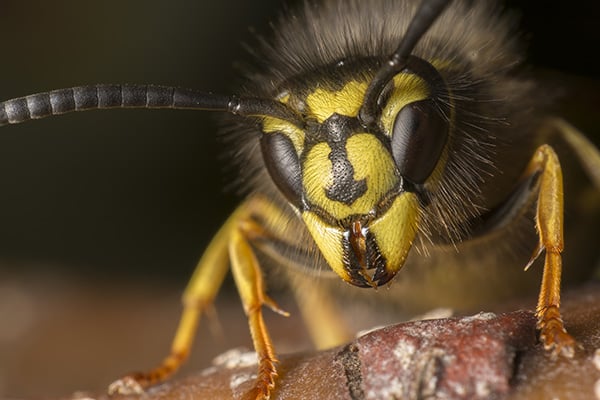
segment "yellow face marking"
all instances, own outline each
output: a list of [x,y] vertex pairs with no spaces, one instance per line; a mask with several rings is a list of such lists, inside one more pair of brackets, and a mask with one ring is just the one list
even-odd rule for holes
[[394,201],[392,205],[382,216],[371,223],[368,228],[371,233],[374,237],[381,254],[387,260],[386,269],[390,272],[396,273],[403,266],[416,234],[419,220],[419,205],[417,197],[414,193],[405,192],[398,196]]
[[406,105],[413,102],[425,99],[429,96],[429,91],[427,83],[420,77],[413,74],[402,73],[395,76],[393,80],[394,84],[394,88],[385,106],[382,111],[380,119],[385,132],[390,136],[393,130],[393,125],[398,112]]
[[328,118],[335,113],[346,116],[355,117],[358,113],[362,104],[366,90],[368,86],[367,82],[350,81],[341,90],[335,91],[330,91],[322,88],[318,88],[306,97],[306,102],[309,112],[309,116],[314,117],[319,123],[323,123]]
[[[339,90],[334,91],[318,88],[308,95],[305,100],[308,110],[308,118],[314,118],[321,124],[334,113],[351,117],[356,117],[362,105],[368,82],[360,82],[353,79]],[[394,88],[390,97],[381,114],[381,122],[385,132],[390,136],[395,118],[398,112],[408,103],[424,99],[429,95],[428,86],[423,79],[413,74],[401,73],[393,78]],[[303,150],[305,134],[300,128],[284,120],[268,116],[263,119],[263,133],[280,132],[286,134],[293,144],[299,156]],[[277,100],[284,104],[288,104],[291,98],[290,93],[285,93]]]
[[[403,266],[416,234],[419,220],[419,213],[418,202],[416,194],[406,192],[399,195],[387,211],[367,227],[374,238],[375,242],[386,262],[386,272],[396,273]],[[336,226],[332,226],[323,221],[313,212],[307,211],[302,213],[302,218],[319,249],[331,268],[345,281],[351,282],[351,278],[348,273],[344,264],[344,229]]]
[[294,146],[299,156],[303,151],[305,134],[301,129],[287,121],[272,117],[264,117],[263,122],[262,130],[265,134],[279,132],[284,134],[290,139]]
[[380,141],[370,134],[357,134],[352,136],[347,140],[346,147],[347,156],[354,169],[354,180],[359,181],[365,179],[367,187],[366,192],[349,205],[330,199],[326,194],[326,190],[333,184],[333,177],[332,164],[329,156],[331,149],[327,143],[319,143],[310,150],[306,158],[304,165],[303,183],[309,202],[325,210],[334,218],[340,220],[354,214],[366,214],[372,211],[384,195],[397,185],[399,179],[396,173],[396,169],[393,159]]
[[331,150],[327,143],[318,143],[312,147],[308,153],[303,166],[303,185],[309,202],[320,206],[327,205],[330,201],[326,196],[326,188],[330,187],[333,183],[332,168],[332,164],[328,157]]
[[343,263],[343,231],[336,227],[331,226],[325,223],[317,216],[313,212],[307,211],[302,213],[302,218],[306,225],[310,233],[322,254],[329,265],[340,277],[346,281],[351,280],[345,269]]

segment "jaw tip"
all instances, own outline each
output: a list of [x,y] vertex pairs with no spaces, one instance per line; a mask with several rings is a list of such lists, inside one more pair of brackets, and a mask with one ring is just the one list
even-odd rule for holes
[[386,284],[390,281],[395,277],[396,273],[388,270],[383,267],[379,267],[376,271],[373,277],[373,280],[376,284],[376,286],[382,286]]
[[359,269],[349,271],[349,275],[347,280],[345,279],[347,282],[355,286],[363,288],[372,288],[376,289],[388,283],[397,273],[389,271],[384,268],[385,267],[381,267],[376,270],[375,274],[371,277],[370,275]]
[[361,274],[357,272],[359,271],[354,271],[350,274],[349,279],[345,279],[347,282],[355,286],[363,288],[368,288],[372,287],[370,280],[368,280]]

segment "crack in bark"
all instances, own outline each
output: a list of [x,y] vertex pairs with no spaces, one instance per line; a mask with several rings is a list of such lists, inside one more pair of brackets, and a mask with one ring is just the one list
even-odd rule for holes
[[335,361],[340,363],[343,366],[346,377],[346,384],[351,400],[363,400],[366,398],[362,386],[361,362],[359,356],[359,350],[357,346],[351,343],[343,348],[335,357]]

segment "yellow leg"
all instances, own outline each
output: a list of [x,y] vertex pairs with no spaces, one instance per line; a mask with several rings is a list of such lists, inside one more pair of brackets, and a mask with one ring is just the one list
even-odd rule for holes
[[253,221],[252,217],[259,215],[272,220],[282,217],[280,211],[272,204],[263,198],[255,196],[240,206],[219,231],[208,247],[200,261],[184,294],[183,299],[184,310],[169,354],[159,366],[147,372],[130,374],[110,385],[109,394],[129,394],[142,393],[144,388],[160,383],[170,377],[186,359],[190,351],[201,314],[212,304],[225,276],[229,263],[248,319],[254,346],[259,358],[259,371],[254,391],[250,395],[256,399],[268,399],[274,386],[277,373],[275,368],[276,360],[272,344],[262,316],[262,306],[266,305],[278,313],[286,315],[265,293],[263,280],[259,265],[249,242],[251,238],[268,236],[265,229]]
[[546,348],[556,354],[561,353],[569,358],[573,356],[576,344],[573,338],[566,331],[560,313],[560,287],[562,263],[561,254],[563,250],[563,185],[562,172],[558,158],[553,149],[547,145],[542,145],[536,151],[525,173],[526,177],[536,173],[541,173],[536,216],[536,225],[539,236],[538,248],[531,262],[544,250],[546,254],[542,282],[536,311],[538,328],[540,332],[540,339]]
[[168,356],[156,367],[149,371],[130,374],[112,383],[108,390],[109,394],[137,394],[142,393],[144,388],[157,384],[164,381],[177,371],[187,358],[191,349],[201,314],[212,304],[221,286],[228,269],[228,249],[229,237],[238,217],[237,211],[228,220],[213,239],[202,256],[186,289],[183,296],[183,312]]
[[[352,339],[352,332],[340,315],[328,287],[321,282],[315,283],[315,278],[302,272],[295,273],[298,267],[302,268],[307,266],[291,266],[287,270],[287,276],[303,318],[313,342],[318,349],[330,348],[344,343]],[[265,199],[257,197],[250,201],[248,207],[253,215],[259,215],[263,217],[266,226],[261,226],[248,220],[242,226],[247,240],[275,238],[279,241],[294,240],[289,237],[290,232],[285,228],[287,224],[281,210]],[[291,264],[293,260],[280,259],[280,262]]]
[[274,387],[277,374],[276,367],[277,360],[273,349],[273,345],[263,318],[262,307],[266,305],[276,312],[285,316],[289,315],[277,306],[275,302],[266,295],[263,278],[259,263],[250,244],[249,239],[267,236],[264,227],[251,220],[252,215],[262,214],[270,210],[276,215],[270,214],[271,218],[279,216],[277,210],[271,210],[274,206],[262,197],[254,197],[247,202],[246,215],[240,216],[236,228],[232,230],[229,243],[229,254],[231,262],[231,267],[234,279],[247,316],[254,347],[258,357],[258,374],[254,389],[247,395],[254,399],[269,399],[271,392]]
[[256,258],[242,230],[235,230],[232,235],[229,245],[233,275],[247,316],[254,347],[259,361],[259,369],[253,397],[257,399],[268,399],[271,391],[275,384],[276,370],[275,365],[277,361],[273,349],[272,343],[263,319],[262,310],[262,305],[270,305],[275,307],[273,302],[266,296],[261,272]]

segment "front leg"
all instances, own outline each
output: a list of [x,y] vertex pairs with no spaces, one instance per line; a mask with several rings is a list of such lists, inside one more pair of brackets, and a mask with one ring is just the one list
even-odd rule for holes
[[271,392],[275,386],[275,380],[277,376],[276,366],[277,362],[272,342],[263,318],[262,307],[266,305],[276,312],[285,316],[289,315],[277,306],[274,301],[266,295],[263,278],[259,263],[250,244],[251,240],[268,236],[263,226],[254,221],[253,216],[271,212],[267,216],[272,218],[277,216],[279,210],[263,197],[256,196],[247,201],[245,212],[241,213],[234,228],[231,232],[229,243],[229,253],[232,272],[248,321],[253,343],[258,359],[258,374],[254,388],[247,396],[252,399],[269,399]]
[[536,226],[539,237],[538,247],[527,267],[545,250],[545,259],[542,282],[536,310],[537,326],[540,331],[540,338],[545,348],[556,354],[561,353],[568,357],[573,357],[576,344],[575,340],[566,332],[560,312],[560,287],[562,264],[561,253],[564,247],[563,232],[563,183],[562,172],[558,158],[553,149],[547,145],[542,145],[536,151],[525,172],[525,177],[540,173],[539,188],[536,215]]
[[182,298],[183,306],[182,314],[172,343],[170,352],[159,365],[150,370],[128,374],[112,383],[108,389],[108,394],[142,394],[146,388],[162,383],[174,374],[186,360],[191,350],[201,315],[211,307],[226,275],[229,265],[227,250],[230,234],[235,225],[237,210],[226,222],[213,238],[199,261]]
[[242,204],[229,218],[212,240],[199,262],[183,296],[184,309],[168,356],[156,367],[148,371],[129,374],[109,385],[109,394],[142,394],[146,388],[163,382],[178,370],[189,354],[201,315],[213,303],[230,265],[247,317],[255,349],[259,359],[259,371],[254,391],[250,394],[253,399],[268,399],[275,384],[276,372],[276,360],[271,340],[262,316],[262,306],[267,305],[280,314],[288,315],[277,307],[273,301],[266,296],[259,264],[250,245],[251,239],[269,237],[264,228],[253,220],[258,216],[275,219],[282,219],[280,210],[267,200],[255,195]]

